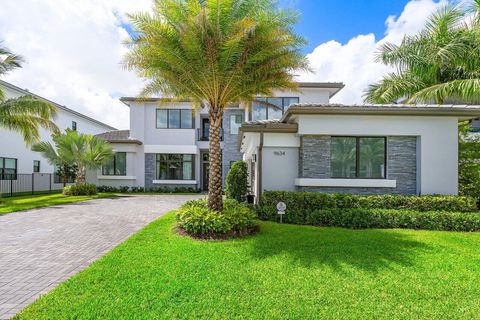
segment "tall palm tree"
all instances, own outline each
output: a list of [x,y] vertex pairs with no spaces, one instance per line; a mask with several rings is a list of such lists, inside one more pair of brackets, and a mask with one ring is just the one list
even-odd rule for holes
[[210,164],[208,205],[211,210],[223,211],[220,136],[224,110],[230,103],[249,102],[257,95],[272,95],[272,88],[285,89],[296,88],[293,72],[297,70],[308,70],[306,59],[299,49],[305,44],[305,40],[293,33],[292,26],[297,20],[297,16],[294,12],[277,9],[274,0],[155,0],[152,13],[140,13],[129,15],[136,31],[127,44],[131,51],[126,55],[125,64],[127,68],[136,70],[140,76],[150,80],[143,92],[144,95],[161,93],[167,97],[189,98],[197,105],[203,102],[208,105],[210,122],[209,135],[209,160]]
[[433,102],[441,104],[447,100],[469,102],[480,102],[480,0],[475,0],[472,8],[466,9],[460,6],[447,5],[436,12],[428,19],[424,28],[419,34],[412,36],[405,36],[400,45],[386,43],[382,45],[376,58],[377,61],[394,67],[396,71],[387,75],[379,82],[369,86],[365,96],[366,102],[379,103],[391,103],[402,99],[408,103],[423,102]]
[[[30,145],[35,142],[39,141],[40,137],[39,129],[44,128],[51,131],[57,131],[58,129],[51,119],[52,119],[56,112],[55,107],[44,101],[35,98],[29,95],[11,99],[6,99],[5,94],[0,86],[0,127],[9,130],[15,131],[21,134],[26,144]],[[0,76],[4,75],[10,71],[20,67],[23,61],[22,57],[12,53],[0,44]]]
[[75,184],[85,184],[86,169],[97,169],[106,163],[112,157],[113,153],[112,148],[109,143],[102,139],[88,134],[81,134],[68,128],[65,133],[52,135],[53,145],[49,142],[42,142],[33,145],[32,150],[41,153],[51,164],[55,164],[64,167],[74,168],[75,172]]

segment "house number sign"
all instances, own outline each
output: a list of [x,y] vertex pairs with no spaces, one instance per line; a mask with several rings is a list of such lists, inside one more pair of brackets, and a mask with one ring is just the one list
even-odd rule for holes
[[274,155],[279,156],[285,156],[285,151],[274,151]]

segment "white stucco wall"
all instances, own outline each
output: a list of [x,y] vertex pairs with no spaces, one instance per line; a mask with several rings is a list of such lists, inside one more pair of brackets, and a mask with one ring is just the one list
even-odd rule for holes
[[421,194],[458,194],[458,121],[456,117],[411,116],[377,116],[301,115],[298,118],[299,127],[298,134],[303,135],[313,134],[318,135],[355,135],[388,136],[403,135],[419,137],[417,150],[418,154],[419,185]]
[[314,103],[321,104],[329,102],[330,92],[328,89],[316,88],[299,88],[299,91],[287,90],[282,91],[280,90],[274,90],[274,96],[285,97],[299,97],[299,103]]

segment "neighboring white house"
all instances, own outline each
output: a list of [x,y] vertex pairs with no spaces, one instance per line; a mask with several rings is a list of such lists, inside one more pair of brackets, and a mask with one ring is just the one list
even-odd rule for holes
[[[191,187],[206,190],[208,185],[208,172],[209,120],[207,108],[195,109],[190,101],[180,101],[170,102],[156,98],[140,100],[132,96],[120,99],[130,107],[130,130],[108,132],[98,135],[111,143],[116,153],[113,161],[99,171],[88,173],[87,180],[98,185],[121,186],[136,186],[151,189],[159,187]],[[243,122],[267,119],[280,119],[292,103],[329,103],[330,98],[344,87],[343,83],[299,83],[299,91],[275,91],[272,98],[260,97],[250,107],[243,105],[234,105],[226,109],[223,121],[223,136],[221,144],[223,155],[222,161],[224,178],[232,162],[242,160],[242,155],[237,148],[239,129]]]
[[[3,172],[14,173],[18,175],[17,180],[17,184],[22,184],[21,188],[29,190],[32,187],[26,182],[21,182],[21,175],[26,174],[30,175],[33,173],[38,176],[54,173],[54,166],[50,165],[46,159],[42,157],[40,153],[31,151],[30,147],[26,146],[21,135],[15,132],[0,128],[0,180]],[[82,133],[96,134],[110,130],[115,130],[115,128],[51,101],[6,82],[0,80],[0,85],[5,94],[7,99],[14,98],[26,95],[30,95],[42,100],[49,102],[57,108],[57,113],[53,120],[62,131],[68,128],[76,130]],[[41,141],[51,141],[51,132],[41,129]],[[3,189],[0,192],[8,192],[8,188],[11,184],[4,181],[0,185]],[[36,179],[36,183],[40,183],[42,179]],[[20,192],[25,190],[15,190]],[[30,177],[28,181],[32,181]]]
[[411,194],[433,194],[454,195],[458,194],[458,121],[469,120],[480,116],[480,106],[444,105],[334,105],[321,103],[305,104],[301,103],[290,107],[279,121],[257,121],[244,124],[240,129],[241,133],[238,146],[249,166],[251,185],[256,198],[265,190],[315,191],[326,192],[345,192],[365,194],[383,194],[388,193]]

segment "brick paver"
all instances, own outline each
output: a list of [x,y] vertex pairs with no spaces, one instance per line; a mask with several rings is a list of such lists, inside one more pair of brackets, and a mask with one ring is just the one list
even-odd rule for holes
[[101,199],[7,214],[0,217],[0,319],[9,319],[40,296],[51,290],[89,265],[150,222],[167,212],[176,208],[184,202],[200,196],[176,195],[139,195],[125,197]]

